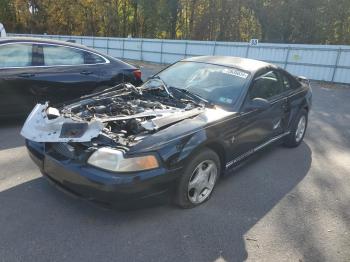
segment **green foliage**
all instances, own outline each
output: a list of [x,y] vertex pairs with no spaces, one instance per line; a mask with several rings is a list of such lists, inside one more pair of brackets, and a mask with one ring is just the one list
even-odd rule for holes
[[9,32],[20,33],[38,33],[97,36],[109,36],[126,37],[130,35],[134,37],[230,41],[247,41],[252,38],[258,38],[265,42],[338,44],[350,44],[350,0],[344,0],[98,0],[0,0],[0,20]]

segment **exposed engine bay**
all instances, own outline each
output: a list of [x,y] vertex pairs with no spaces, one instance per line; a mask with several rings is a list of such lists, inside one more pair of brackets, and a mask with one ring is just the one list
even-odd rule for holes
[[143,87],[137,88],[130,84],[122,84],[118,86],[99,93],[83,97],[81,101],[59,108],[50,107],[48,103],[36,105],[32,112],[27,119],[21,132],[25,138],[38,142],[93,142],[94,139],[101,138],[112,140],[117,144],[123,146],[131,146],[149,135],[185,119],[194,117],[205,110],[204,106],[193,100],[182,97],[171,97],[161,88],[148,89]]

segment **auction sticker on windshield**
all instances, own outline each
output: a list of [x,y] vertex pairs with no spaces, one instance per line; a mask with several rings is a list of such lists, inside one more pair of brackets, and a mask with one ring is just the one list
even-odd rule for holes
[[223,73],[230,74],[241,78],[248,79],[246,78],[250,75],[249,74],[235,69],[225,69],[224,68]]

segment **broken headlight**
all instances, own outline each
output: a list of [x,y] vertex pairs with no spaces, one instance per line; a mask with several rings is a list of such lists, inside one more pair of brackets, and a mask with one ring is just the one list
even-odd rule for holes
[[100,148],[91,155],[88,160],[88,164],[103,169],[116,172],[130,172],[146,170],[153,169],[159,167],[157,158],[153,155],[147,155],[128,158],[124,158],[123,152],[109,148]]

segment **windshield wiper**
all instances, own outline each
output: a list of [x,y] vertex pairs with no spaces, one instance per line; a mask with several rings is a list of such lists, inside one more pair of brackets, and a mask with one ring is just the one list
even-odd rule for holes
[[174,98],[173,94],[169,91],[169,89],[167,85],[164,81],[165,80],[161,79],[158,75],[156,75],[149,78],[150,79],[156,79],[161,81],[165,91],[168,95],[169,97]]
[[175,98],[172,92],[169,91],[170,88],[175,90],[183,94],[184,94],[192,100],[195,104],[204,106],[203,105],[203,104],[198,103],[198,101],[203,103],[212,107],[214,107],[214,104],[206,99],[186,89],[179,88],[171,86],[169,86],[165,83],[163,79],[160,78],[160,76],[156,75],[149,78],[150,79],[156,79],[161,81],[165,91],[171,98],[175,99]]
[[186,89],[179,88],[175,87],[170,87],[186,95],[191,98],[193,99],[191,100],[196,99],[198,102],[198,100],[206,104],[207,105],[214,106],[214,104],[206,99],[197,94],[194,93]]

